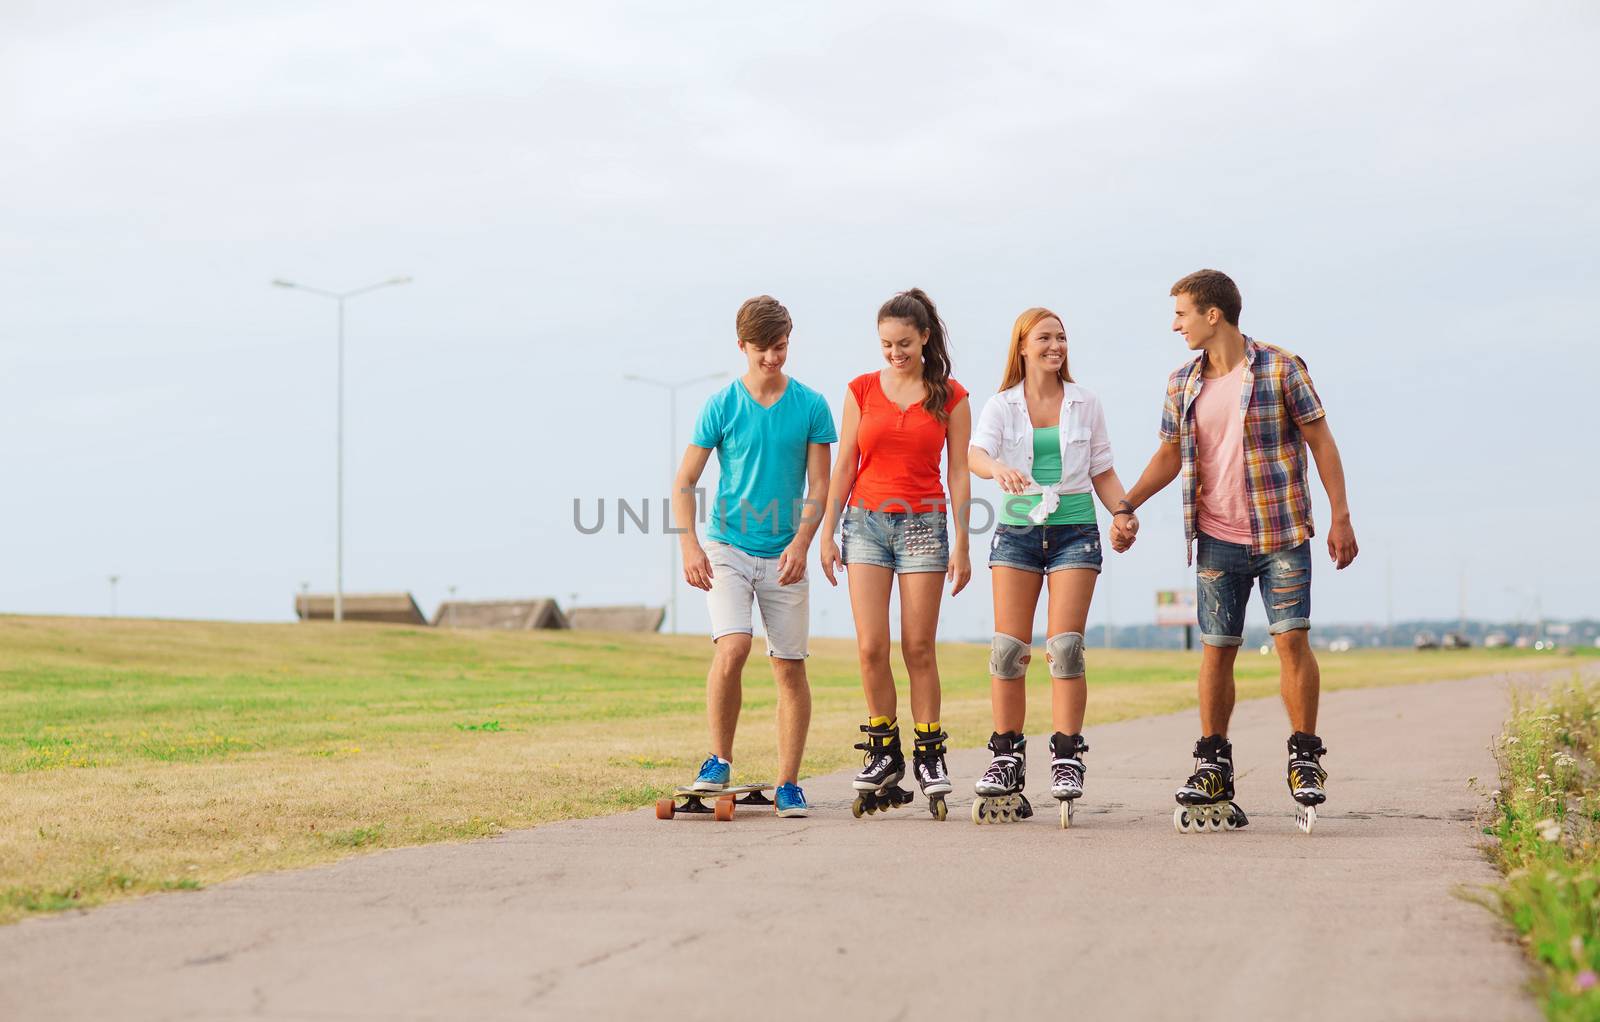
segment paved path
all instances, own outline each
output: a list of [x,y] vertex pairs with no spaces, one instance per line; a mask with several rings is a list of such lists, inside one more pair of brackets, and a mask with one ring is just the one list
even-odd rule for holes
[[[698,817],[658,823],[648,811],[515,832],[494,840],[380,853],[324,868],[253,877],[194,894],[163,896],[0,928],[0,1019],[238,1019],[821,1018],[1044,1017],[1172,1019],[1293,1016],[1374,1019],[1536,1019],[1519,951],[1490,913],[1454,893],[1496,879],[1476,846],[1467,776],[1494,777],[1488,746],[1506,713],[1506,678],[1329,694],[1322,709],[1333,800],[1311,837],[1297,833],[1282,776],[1286,726],[1275,701],[1241,704],[1233,731],[1249,828],[1233,834],[1180,836],[1171,829],[1172,787],[1191,768],[1192,714],[1146,719],[1094,729],[1087,796],[1072,831],[1059,831],[1052,801],[1029,824],[975,827],[960,816],[938,825],[918,805],[883,818],[851,819],[845,774],[807,782],[819,812],[805,821],[742,813],[732,825]],[[987,755],[963,751],[950,764],[964,789]],[[1043,740],[1035,739],[1034,788],[1045,778]]]

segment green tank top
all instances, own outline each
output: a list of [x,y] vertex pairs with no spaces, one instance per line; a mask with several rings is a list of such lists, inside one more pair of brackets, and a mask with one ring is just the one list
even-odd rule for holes
[[[1033,457],[1032,478],[1042,486],[1052,485],[1061,479],[1059,426],[1033,429]],[[1058,507],[1046,520],[1047,525],[1097,524],[1092,493],[1060,494]],[[1003,495],[999,520],[1003,524],[1028,527],[1034,524],[1028,517],[1029,513],[1043,501],[1043,495],[1039,494]]]

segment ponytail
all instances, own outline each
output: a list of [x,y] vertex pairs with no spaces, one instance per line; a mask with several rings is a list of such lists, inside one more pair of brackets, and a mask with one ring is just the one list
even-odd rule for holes
[[895,295],[881,306],[876,319],[880,322],[886,319],[900,319],[910,322],[918,330],[927,334],[927,340],[923,348],[923,380],[927,394],[922,404],[926,411],[942,424],[948,421],[947,408],[951,363],[947,330],[931,298],[918,287]]

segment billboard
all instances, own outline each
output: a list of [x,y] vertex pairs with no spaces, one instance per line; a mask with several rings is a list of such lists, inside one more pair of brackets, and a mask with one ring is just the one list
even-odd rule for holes
[[1161,626],[1182,626],[1198,624],[1197,614],[1196,591],[1192,588],[1177,590],[1156,590],[1156,625]]

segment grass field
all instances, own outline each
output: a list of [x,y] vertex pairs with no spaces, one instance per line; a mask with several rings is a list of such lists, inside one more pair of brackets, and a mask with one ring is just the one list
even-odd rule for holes
[[[0,922],[155,890],[190,889],[247,873],[326,862],[366,849],[479,837],[509,828],[640,807],[690,777],[705,753],[703,681],[711,646],[703,637],[556,632],[492,633],[345,624],[264,625],[130,620],[0,617]],[[1089,725],[1192,706],[1196,654],[1090,650]],[[816,709],[804,772],[818,774],[852,764],[862,706],[852,642],[820,639],[809,665]],[[1331,689],[1560,665],[1551,655],[1509,650],[1419,654],[1406,651],[1324,655],[1324,681]],[[942,646],[946,724],[958,745],[979,746],[990,733],[985,646]],[[746,711],[736,758],[736,776],[765,779],[774,769],[773,691],[765,662],[756,655],[746,679]],[[1276,658],[1248,653],[1240,658],[1240,698],[1276,692]],[[1048,721],[1042,657],[1033,666],[1034,722]]]

